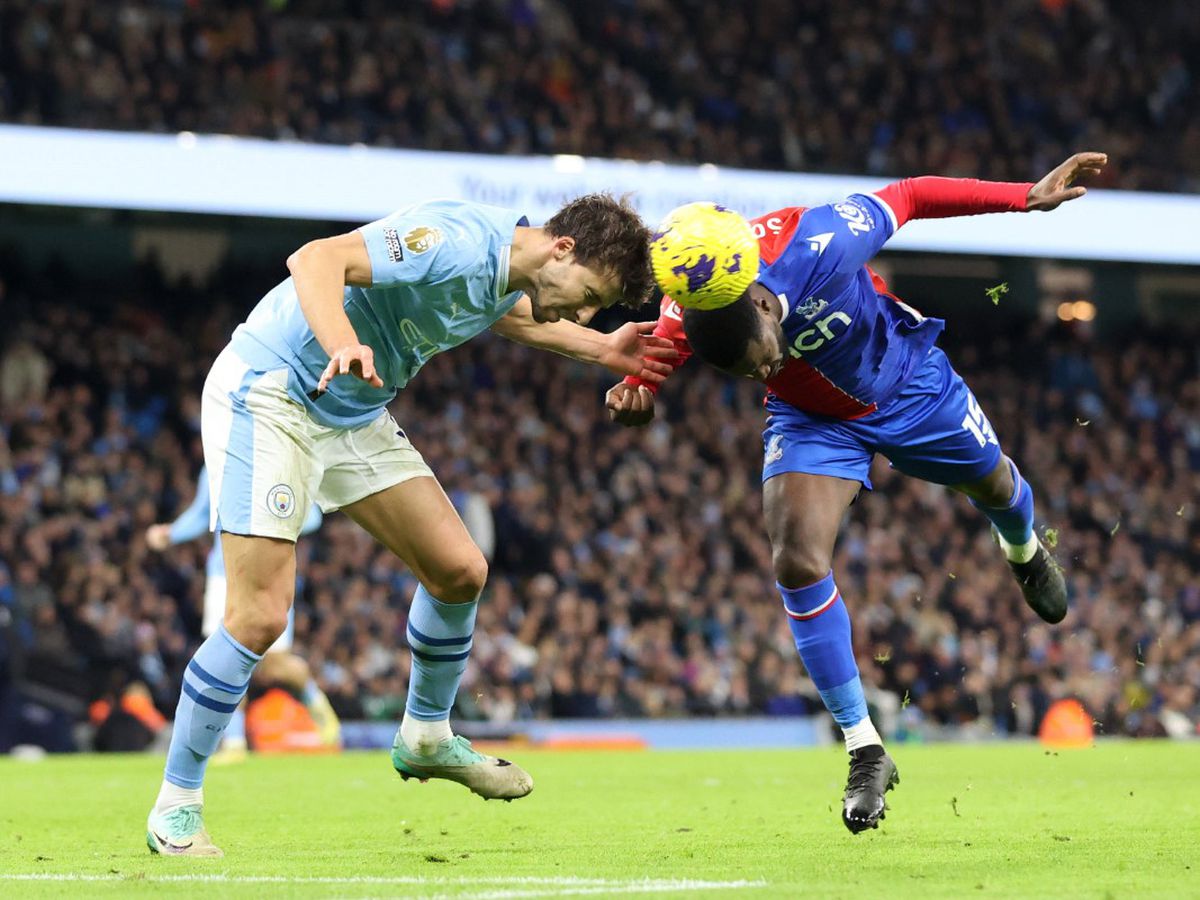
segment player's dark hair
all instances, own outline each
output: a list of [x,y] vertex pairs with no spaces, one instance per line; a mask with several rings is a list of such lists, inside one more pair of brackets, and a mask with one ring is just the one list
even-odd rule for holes
[[592,193],[577,198],[564,206],[543,225],[544,230],[553,237],[571,236],[575,239],[575,260],[591,268],[615,274],[620,283],[622,304],[636,308],[646,303],[654,284],[650,264],[649,249],[651,232],[625,197],[618,200],[608,193]]
[[714,367],[724,370],[732,369],[748,355],[750,343],[760,334],[760,319],[753,300],[748,289],[734,302],[718,309],[706,310],[687,308],[683,309],[683,327],[689,344],[696,355]]

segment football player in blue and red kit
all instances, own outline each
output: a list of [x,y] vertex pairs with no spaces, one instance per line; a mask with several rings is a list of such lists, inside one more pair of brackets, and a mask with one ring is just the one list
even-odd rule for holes
[[[914,219],[1053,209],[1086,193],[1074,180],[1098,173],[1107,161],[1103,153],[1079,153],[1034,185],[922,176],[903,180],[872,194],[857,194],[825,207],[782,209],[752,221],[763,264],[758,280],[734,303],[718,310],[684,310],[665,297],[655,335],[672,338],[679,352],[675,367],[693,353],[726,373],[758,380],[767,386],[763,473],[764,509],[778,587],[799,653],[824,702],[843,732],[851,759],[842,820],[853,833],[877,826],[885,811],[884,793],[898,782],[897,770],[869,717],[851,641],[850,619],[830,566],[842,516],[863,485],[870,489],[869,466],[878,452],[901,472],[963,492],[988,519],[1029,605],[1045,622],[1058,623],[1067,613],[1067,593],[1062,573],[1034,533],[1034,495],[1013,461],[1002,453],[996,435],[973,395],[936,344],[945,322],[924,316],[899,300],[867,265],[899,227]],[[655,387],[630,377],[610,390],[605,401],[614,420],[627,425],[643,425],[653,417]]]

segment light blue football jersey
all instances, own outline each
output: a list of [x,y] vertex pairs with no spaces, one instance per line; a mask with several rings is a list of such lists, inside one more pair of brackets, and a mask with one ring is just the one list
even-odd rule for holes
[[376,388],[353,376],[337,376],[322,396],[314,392],[329,359],[305,320],[291,277],[269,292],[235,331],[230,346],[256,372],[288,368],[288,394],[305,406],[315,420],[330,427],[351,428],[369,423],[432,356],[456,346],[481,333],[506,314],[521,296],[521,291],[507,291],[509,253],[515,227],[529,224],[526,218],[510,210],[463,201],[439,200],[413,205],[360,228],[372,266],[372,287],[345,287],[343,306],[361,343],[373,348],[375,367],[385,386]]

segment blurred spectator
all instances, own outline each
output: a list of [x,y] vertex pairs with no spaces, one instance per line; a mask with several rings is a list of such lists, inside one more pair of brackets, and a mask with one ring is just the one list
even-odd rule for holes
[[904,175],[929,172],[1021,181],[1080,149],[1105,149],[1112,160],[1105,177],[1113,186],[1149,190],[1200,190],[1200,19],[1191,0],[1130,3],[1119,0],[1014,0],[1003,3],[964,3],[953,0],[873,0],[867,2],[764,0],[735,7],[717,0],[642,0],[635,2],[468,0],[398,4],[384,0],[298,0],[248,3],[133,0],[101,4],[80,0],[7,0],[0,8],[0,119],[18,123],[116,129],[215,132],[280,139],[500,153],[565,153],[778,169]]
[[[609,376],[498,340],[485,339],[434,358],[392,408],[446,486],[494,540],[491,573],[457,714],[506,722],[555,715],[610,717],[807,713],[818,708],[774,592],[759,493],[761,392],[691,363],[663,388],[659,419],[643,430],[611,426],[601,403]],[[1077,696],[1108,734],[1192,734],[1200,713],[1200,363],[1194,335],[1126,329],[1119,345],[1103,346],[1023,322],[1019,333],[948,348],[1039,495],[1041,516],[1055,530],[1072,591],[1072,612],[1062,627],[1049,629],[1028,611],[979,514],[948,492],[876,466],[876,491],[852,506],[834,565],[855,619],[859,664],[874,695],[905,698],[899,724],[968,725],[982,732],[1033,734],[1052,700]],[[36,316],[12,324],[50,365],[45,397],[0,409],[0,635],[0,707],[5,657],[23,659],[21,679],[87,703],[114,695],[112,685],[139,682],[167,716],[173,709],[182,667],[198,639],[205,542],[153,554],[142,543],[146,525],[172,516],[189,497],[201,458],[195,404],[206,370],[242,313],[220,303],[235,285],[220,279],[204,292],[126,289],[116,298],[89,289],[88,309],[33,283],[18,290]],[[395,719],[402,710],[409,663],[402,641],[413,578],[395,558],[341,516],[332,516],[317,538],[300,547],[296,643],[343,718]],[[168,324],[160,309],[182,310]]]

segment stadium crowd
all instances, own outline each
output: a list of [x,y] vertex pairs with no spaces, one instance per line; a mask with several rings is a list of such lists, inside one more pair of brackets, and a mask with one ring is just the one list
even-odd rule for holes
[[[602,402],[609,375],[486,337],[432,360],[392,409],[472,522],[493,563],[458,715],[504,723],[537,717],[785,715],[821,709],[797,655],[772,582],[759,493],[762,414],[760,390],[690,363],[664,386],[657,422],[640,431],[610,425]],[[900,727],[969,723],[984,733],[1032,733],[1050,701],[1068,695],[1082,700],[1105,734],[1195,733],[1200,706],[1200,375],[1194,335],[1128,330],[1114,347],[1033,322],[977,345],[944,341],[1035,489],[1069,575],[1073,608],[1063,627],[1045,627],[1027,608],[982,519],[963,499],[876,466],[877,490],[853,505],[838,549],[835,572],[854,615],[859,662],[868,686],[904,700]],[[0,359],[0,715],[16,684],[90,702],[132,681],[142,682],[166,716],[173,710],[182,668],[198,640],[206,539],[156,555],[145,546],[145,526],[172,517],[190,500],[201,458],[198,397],[206,368],[245,309],[244,281],[230,273],[203,291],[165,288],[152,270],[111,298],[95,290],[69,303],[70,287],[5,269],[0,294],[9,322]],[[405,615],[415,582],[399,562],[336,514],[301,544],[296,642],[343,718],[395,719],[402,710],[406,684]]]
[[1107,183],[1131,189],[1200,191],[1200,19],[1191,0],[1127,3],[1120,0],[1016,0],[1004,3],[961,3],[954,0],[872,0],[866,2],[764,0],[732,9],[718,0],[438,0],[401,4],[375,0],[260,0],[254,4],[206,0],[128,0],[104,5],[78,0],[8,0],[0,6],[0,121],[93,128],[215,132],[283,139],[501,153],[560,153],[712,163],[755,168],[903,175],[934,173],[1020,181],[1084,147],[1106,150],[1111,158]]

